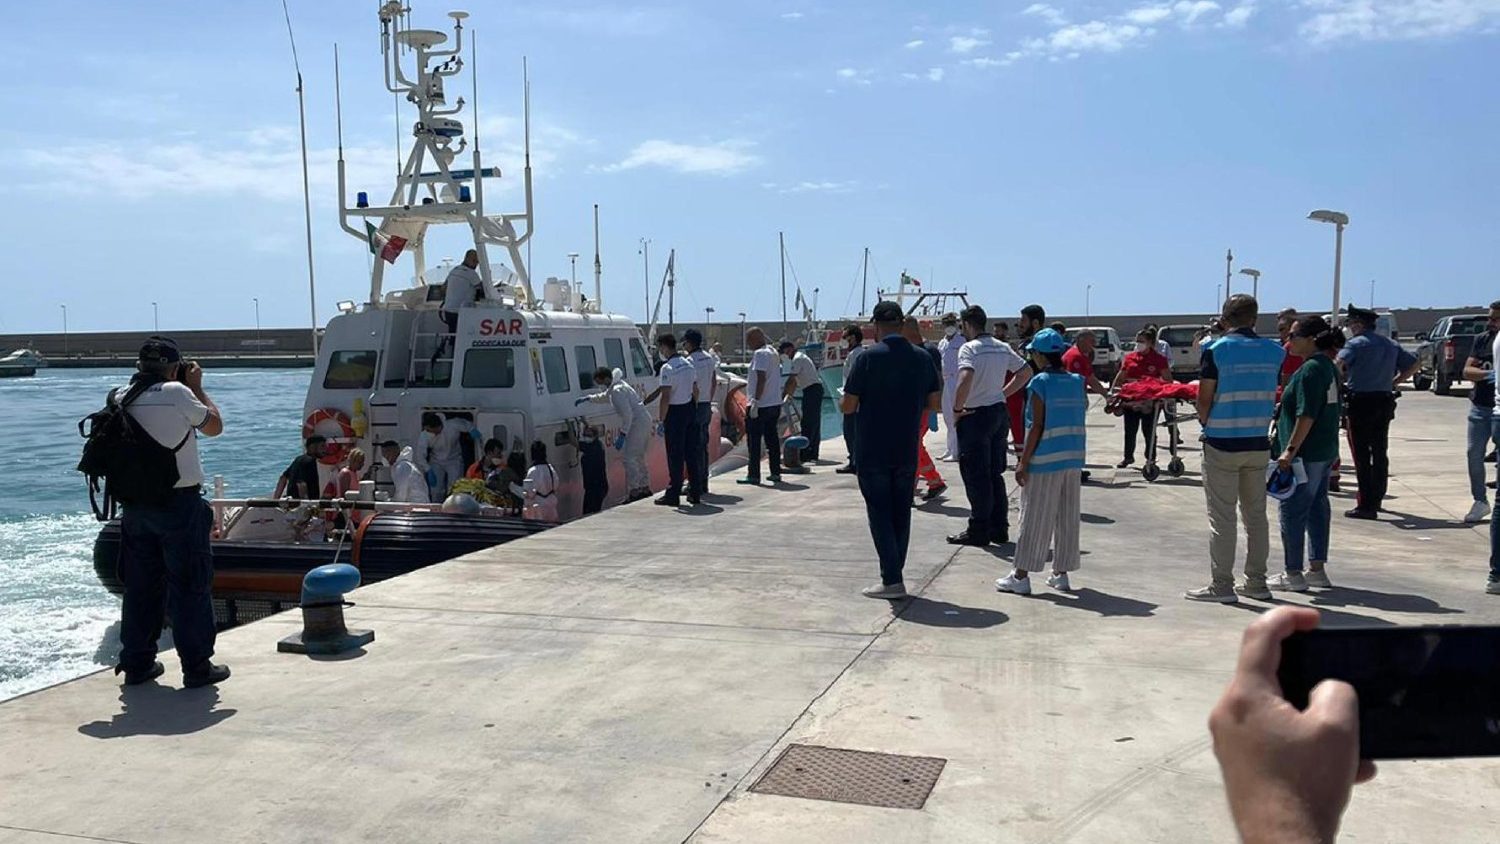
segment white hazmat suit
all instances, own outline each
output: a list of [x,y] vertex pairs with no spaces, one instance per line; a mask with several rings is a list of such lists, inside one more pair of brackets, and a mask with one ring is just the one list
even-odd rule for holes
[[626,472],[629,497],[634,497],[642,493],[650,494],[650,485],[646,454],[653,427],[653,421],[640,396],[623,378],[623,373],[616,369],[612,383],[605,391],[586,397],[592,402],[610,404],[620,419],[620,428],[614,446],[621,451]]
[[511,491],[523,500],[523,518],[530,520],[555,522],[559,521],[559,511],[556,493],[556,472],[550,464],[539,464],[531,466],[521,485],[511,484]]
[[941,459],[958,459],[959,453],[954,406],[957,385],[959,377],[958,354],[965,341],[961,335],[945,336],[938,345],[942,360],[942,380],[941,413],[944,421],[946,441],[945,453]]
[[396,461],[391,467],[391,474],[394,488],[393,493],[393,500],[398,502],[413,503],[429,503],[428,488],[423,472],[415,465],[413,458],[413,447],[407,446],[402,448]]
[[460,441],[463,436],[472,434],[475,426],[466,419],[444,417],[442,430],[435,434],[424,429],[419,435],[412,459],[424,475],[430,467],[436,480],[431,486],[431,500],[440,501],[446,497],[453,483],[464,477],[465,469]]

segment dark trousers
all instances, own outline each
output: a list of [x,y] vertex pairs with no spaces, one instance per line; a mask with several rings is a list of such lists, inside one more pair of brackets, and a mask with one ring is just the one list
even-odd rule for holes
[[856,455],[857,449],[857,431],[856,414],[844,414],[842,425],[843,435],[848,454],[848,464],[852,467],[857,467]]
[[1137,432],[1144,433],[1146,444],[1146,450],[1149,454],[1154,435],[1154,413],[1148,411],[1144,413],[1126,409],[1123,416],[1124,424],[1124,456],[1126,460],[1133,460],[1136,452]]
[[1007,463],[1006,434],[1008,426],[1007,406],[1001,402],[975,410],[963,416],[956,424],[960,452],[959,457],[960,471],[971,508],[968,531],[971,536],[989,538],[1008,530],[1008,502],[1004,473]]
[[663,424],[669,477],[669,484],[664,494],[670,498],[677,498],[681,494],[684,477],[694,475],[699,461],[695,430],[696,408],[693,403],[670,405]]
[[121,520],[121,546],[117,572],[125,588],[122,603],[120,666],[129,672],[149,668],[155,660],[165,617],[170,616],[175,646],[184,670],[191,669],[213,656],[216,633],[211,593],[214,572],[210,536],[213,512],[196,487],[177,490],[167,504],[159,507],[127,506]]
[[434,380],[434,372],[438,359],[444,356],[445,352],[452,352],[454,340],[459,320],[458,312],[439,311],[442,320],[447,329],[447,335],[438,338],[432,355],[429,364],[428,380]]
[[912,513],[912,491],[915,485],[916,470],[914,464],[895,468],[860,468],[857,475],[860,490],[865,502],[870,530],[879,561],[882,583],[886,585],[903,583],[903,571],[909,543]]
[[698,453],[698,460],[695,473],[693,465],[689,466],[689,480],[696,494],[700,495],[707,492],[709,459],[708,450],[712,413],[712,402],[698,402],[695,406],[695,415],[693,432],[696,438],[695,446]]
[[747,478],[758,481],[760,477],[760,465],[762,448],[766,449],[771,475],[780,477],[781,473],[781,457],[778,425],[781,409],[780,405],[759,408],[756,415],[747,420],[748,457]]
[[801,457],[804,462],[818,460],[821,435],[821,420],[825,390],[821,382],[819,384],[804,386],[801,401],[801,433],[808,439],[808,446],[801,451]]
[[1387,393],[1357,393],[1349,395],[1347,405],[1349,431],[1356,471],[1358,488],[1357,509],[1373,512],[1380,510],[1387,491],[1389,472],[1388,449],[1389,428],[1395,409],[1394,395]]

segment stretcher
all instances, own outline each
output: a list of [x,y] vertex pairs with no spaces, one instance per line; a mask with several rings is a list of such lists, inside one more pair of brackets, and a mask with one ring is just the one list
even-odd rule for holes
[[1182,441],[1180,426],[1183,422],[1197,420],[1196,405],[1190,404],[1190,410],[1184,412],[1179,408],[1182,401],[1197,402],[1197,384],[1144,380],[1123,385],[1118,393],[1107,400],[1106,411],[1119,416],[1130,410],[1150,418],[1144,429],[1144,462],[1140,470],[1146,482],[1154,482],[1159,478],[1162,468],[1158,461],[1158,428],[1165,428],[1168,436],[1166,471],[1172,477],[1180,477],[1185,471],[1185,464],[1178,451]]

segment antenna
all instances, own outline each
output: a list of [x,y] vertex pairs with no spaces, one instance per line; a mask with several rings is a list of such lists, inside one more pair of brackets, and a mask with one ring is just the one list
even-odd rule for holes
[[599,240],[599,206],[596,202],[593,207],[594,215],[594,244],[595,248],[594,261],[595,292],[596,294],[595,303],[599,313],[603,314],[601,275],[602,269]]
[[287,1],[282,0],[283,9],[293,58],[297,81],[296,91],[298,100],[302,169],[304,188],[304,209],[312,341],[313,353],[316,357],[318,346],[318,335],[311,221],[309,172],[306,133],[304,88]]
[[335,85],[336,115],[336,129],[339,161],[343,161],[341,102],[341,82],[338,44],[334,43]]
[[[480,124],[478,110],[479,100],[477,92],[477,33],[470,31],[471,60],[470,66],[473,106],[472,104],[474,147],[477,154],[480,148]],[[476,167],[475,180],[482,178]]]
[[528,184],[530,180],[530,141],[531,137],[530,124],[530,91],[528,58],[523,55],[523,121],[525,166]]

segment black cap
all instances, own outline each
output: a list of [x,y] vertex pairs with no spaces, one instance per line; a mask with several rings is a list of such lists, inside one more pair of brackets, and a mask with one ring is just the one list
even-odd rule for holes
[[782,341],[778,346],[778,352],[784,353],[789,349],[795,349],[796,345],[790,341]]
[[898,323],[904,320],[905,315],[900,305],[890,301],[882,301],[875,306],[872,312],[872,321],[879,323]]
[[181,361],[181,354],[176,342],[168,338],[152,335],[141,347],[138,358],[140,362],[161,363],[175,363]]
[[1378,314],[1371,310],[1360,308],[1350,303],[1346,310],[1346,317],[1351,320],[1355,320],[1366,323],[1374,323],[1378,318]]
[[683,332],[682,339],[686,342],[690,342],[697,346],[701,346],[703,341],[703,337],[701,332],[694,328],[689,328]]

